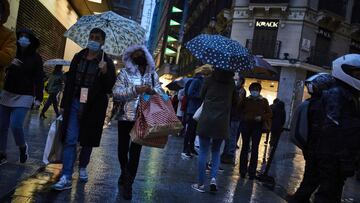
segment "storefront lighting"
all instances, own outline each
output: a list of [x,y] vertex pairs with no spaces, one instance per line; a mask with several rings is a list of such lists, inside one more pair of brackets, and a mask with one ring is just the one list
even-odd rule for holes
[[179,41],[177,39],[171,36],[168,36],[167,38],[167,42],[172,42]]
[[174,6],[172,8],[172,13],[178,13],[182,12],[182,10]]
[[92,12],[96,15],[103,13],[101,12]]
[[115,60],[113,62],[115,65],[119,63],[117,62],[119,61]]
[[176,54],[176,52],[168,48],[166,48],[165,53],[167,55],[171,55]]
[[101,4],[102,2],[102,0],[88,0],[88,1]]
[[170,20],[170,26],[176,26],[181,24],[179,23],[178,22],[174,20]]

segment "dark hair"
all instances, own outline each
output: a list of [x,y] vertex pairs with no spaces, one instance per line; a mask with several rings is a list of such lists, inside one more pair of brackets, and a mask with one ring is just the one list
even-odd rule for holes
[[280,100],[280,99],[277,98],[273,100],[274,105],[275,104],[281,101]]
[[239,84],[241,86],[243,86],[245,82],[245,79],[241,74],[238,78]]
[[262,87],[260,83],[254,82],[256,83],[252,83],[249,87],[249,89],[250,91],[256,89],[260,91],[261,91]]
[[93,28],[90,32],[90,34],[97,33],[99,33],[102,37],[104,41],[106,38],[106,34],[102,29],[98,28]]

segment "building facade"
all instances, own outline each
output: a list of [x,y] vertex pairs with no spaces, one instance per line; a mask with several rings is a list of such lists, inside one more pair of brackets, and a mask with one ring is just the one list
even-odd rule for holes
[[[342,55],[350,53],[359,53],[359,27],[360,17],[357,11],[360,9],[359,1],[353,0],[265,0],[235,0],[233,9],[231,38],[236,40],[247,47],[254,55],[258,55],[262,57],[279,70],[279,74],[273,78],[268,78],[271,82],[263,81],[263,87],[271,89],[268,96],[272,99],[277,97],[284,101],[286,106],[288,121],[287,126],[290,127],[291,116],[296,106],[301,103],[304,97],[304,80],[309,76],[317,72],[329,72],[333,60]],[[275,88],[267,87],[271,85]]]

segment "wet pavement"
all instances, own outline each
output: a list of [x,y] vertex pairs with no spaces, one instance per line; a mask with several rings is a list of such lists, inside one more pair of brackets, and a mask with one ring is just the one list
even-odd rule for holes
[[[252,181],[240,178],[238,172],[238,166],[222,165],[225,171],[218,176],[219,191],[216,195],[208,193],[202,194],[192,190],[190,185],[197,181],[197,159],[182,160],[180,155],[183,141],[181,137],[171,137],[165,149],[159,149],[144,147],[141,156],[138,174],[133,187],[133,202],[264,202],[269,203],[286,202],[287,195],[293,193],[301,182],[304,166],[304,162],[301,152],[289,142],[288,136],[284,134],[281,140],[269,174],[275,177],[276,184],[274,189],[270,189],[258,181]],[[73,178],[73,189],[61,192],[52,191],[48,188],[57,178],[61,169],[61,165],[52,164],[42,168],[41,159],[51,118],[41,122],[34,112],[27,122],[30,147],[30,163],[23,165],[17,164],[17,150],[9,144],[9,150],[12,154],[9,159],[9,163],[0,167],[0,202],[125,202],[121,196],[121,190],[117,184],[120,171],[117,156],[117,130],[115,124],[104,130],[101,146],[93,151],[92,158],[88,168],[89,174],[89,181],[85,184],[78,181],[78,175],[75,171]],[[344,191],[343,202],[360,202],[360,183],[350,178],[346,184]],[[269,149],[264,145],[262,140],[259,155],[259,171],[264,167],[264,157],[268,156]]]

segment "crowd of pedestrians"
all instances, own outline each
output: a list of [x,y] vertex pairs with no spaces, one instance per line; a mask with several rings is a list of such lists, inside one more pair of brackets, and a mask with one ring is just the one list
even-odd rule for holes
[[[63,137],[62,162],[63,166],[61,176],[52,188],[60,191],[72,188],[72,177],[77,156],[77,145],[80,144],[78,173],[81,181],[88,181],[87,167],[89,163],[93,147],[99,147],[110,96],[116,105],[118,125],[118,156],[121,174],[117,182],[122,186],[123,199],[132,200],[132,187],[135,180],[140,160],[142,145],[131,141],[130,133],[138,116],[137,112],[142,95],[164,94],[155,67],[154,59],[145,46],[135,45],[128,47],[123,54],[123,67],[117,77],[112,59],[102,49],[107,37],[103,29],[95,28],[90,31],[87,46],[73,57],[69,71],[64,76],[61,65],[56,66],[45,89],[50,95],[39,116],[45,120],[45,113],[52,103],[57,117],[61,115],[63,120],[61,130]],[[206,170],[210,168],[210,192],[218,191],[217,176],[221,163],[235,165],[236,151],[240,148],[239,174],[241,178],[256,179],[259,147],[263,133],[270,134],[270,146],[277,148],[286,120],[285,103],[279,99],[275,99],[272,105],[261,95],[262,85],[256,82],[249,85],[250,96],[246,94],[244,77],[235,77],[233,71],[215,68],[211,74],[205,76],[201,71],[195,72],[195,76],[185,81],[182,89],[178,90],[173,98],[174,111],[185,127],[178,134],[184,137],[184,142],[181,157],[186,160],[198,156],[198,178],[191,188],[199,192],[206,192]],[[308,130],[307,138],[301,145],[306,162],[304,178],[296,193],[290,198],[290,202],[308,202],[312,194],[316,191],[315,202],[340,202],[344,181],[356,172],[356,161],[359,157],[360,107],[359,101],[360,83],[360,55],[345,55],[334,62],[332,74],[318,74],[304,82],[312,98],[305,101],[306,107],[305,118],[292,127],[298,129],[300,124],[305,125]],[[1,1],[0,54],[0,68],[6,71],[5,83],[0,95],[0,165],[7,163],[7,139],[10,128],[19,149],[19,161],[24,164],[28,158],[28,146],[25,140],[23,127],[25,116],[33,104],[39,106],[43,100],[44,82],[43,61],[37,50],[40,44],[38,39],[30,29],[20,29],[16,34],[1,25],[6,22],[9,6],[7,1]],[[58,110],[58,96],[63,90],[63,96]],[[199,147],[195,146],[195,140],[198,135]],[[237,145],[241,137],[241,147]]]

